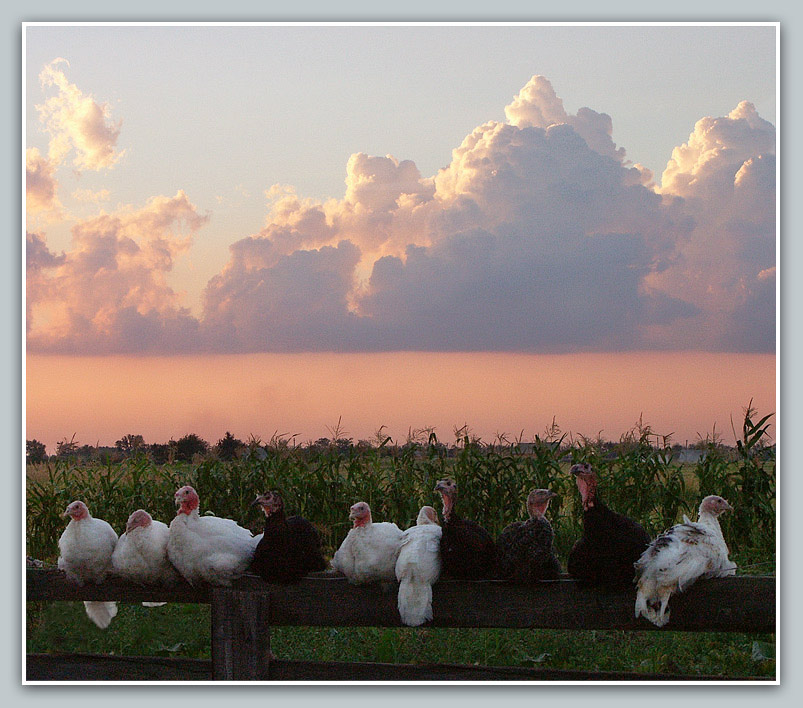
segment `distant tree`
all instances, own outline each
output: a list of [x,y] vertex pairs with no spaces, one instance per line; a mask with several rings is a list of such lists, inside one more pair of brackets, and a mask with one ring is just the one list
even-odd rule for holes
[[26,440],[26,463],[31,464],[45,462],[47,458],[46,448],[45,444],[35,439],[30,440]]
[[236,458],[239,451],[244,450],[247,446],[243,441],[236,438],[231,433],[227,431],[222,439],[219,440],[215,446],[215,451],[220,459],[225,460],[231,460]]
[[203,455],[209,451],[209,444],[197,435],[193,433],[184,436],[176,441],[170,441],[170,445],[174,452],[175,459],[183,461],[191,461],[196,454]]
[[335,446],[339,454],[344,454],[348,453],[353,444],[353,438],[339,438],[334,441]]
[[75,456],[85,460],[87,460],[98,457],[98,447],[86,444],[80,446],[76,448],[74,452]]
[[156,464],[165,464],[171,461],[173,451],[172,450],[170,444],[154,443],[147,446],[147,452],[151,459]]
[[79,445],[75,438],[75,433],[69,441],[65,438],[56,444],[56,455],[61,458],[75,455]]
[[144,450],[145,444],[143,436],[139,435],[128,434],[123,436],[121,439],[115,442],[115,447],[121,452],[126,455],[135,455]]

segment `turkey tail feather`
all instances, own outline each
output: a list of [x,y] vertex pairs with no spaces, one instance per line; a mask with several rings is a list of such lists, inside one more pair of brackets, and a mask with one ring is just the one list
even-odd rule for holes
[[398,607],[402,623],[408,626],[419,626],[433,618],[432,607],[432,587],[427,583],[416,582],[410,579],[406,578],[400,582],[398,594]]
[[84,601],[85,609],[88,616],[99,628],[104,629],[108,627],[111,621],[117,615],[117,603],[113,601],[109,602],[97,601]]

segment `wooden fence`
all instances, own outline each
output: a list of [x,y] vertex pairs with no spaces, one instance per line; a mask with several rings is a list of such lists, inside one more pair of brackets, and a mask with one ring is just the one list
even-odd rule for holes
[[[232,588],[182,585],[169,589],[136,586],[116,580],[80,587],[67,581],[59,570],[28,568],[25,597],[32,601],[116,600],[126,602],[155,601],[211,604],[211,661],[160,657],[113,657],[79,654],[42,654],[26,656],[26,680],[236,680],[247,681],[384,680],[388,681],[497,680],[743,680],[751,677],[708,677],[659,674],[596,672],[432,664],[401,665],[369,663],[290,661],[275,659],[270,649],[270,626],[401,626],[396,606],[396,591],[384,592],[378,585],[356,587],[331,572],[310,575],[295,585],[271,585],[254,576],[243,577]],[[659,629],[642,618],[635,620],[633,588],[591,588],[566,578],[525,587],[498,581],[441,581],[433,587],[434,627],[517,628],[775,633],[775,577],[736,576],[700,582],[671,601],[672,614],[669,626]]]

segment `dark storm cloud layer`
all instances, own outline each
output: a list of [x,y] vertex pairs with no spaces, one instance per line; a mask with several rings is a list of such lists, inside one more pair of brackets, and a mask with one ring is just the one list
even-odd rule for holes
[[29,236],[29,346],[49,351],[339,351],[420,350],[617,351],[632,349],[700,349],[724,351],[774,351],[775,338],[775,130],[744,102],[726,117],[701,119],[685,144],[675,149],[659,189],[646,169],[627,160],[625,150],[613,143],[611,117],[585,108],[569,116],[546,78],[535,76],[506,109],[507,122],[489,122],[476,128],[453,153],[451,165],[424,179],[412,161],[356,154],[348,161],[345,198],[322,203],[299,199],[292,189],[276,186],[269,191],[273,204],[264,230],[231,244],[229,261],[206,287],[202,316],[192,317],[166,282],[167,273],[205,221],[181,191],[174,199],[158,198],[136,212],[91,220],[74,227],[75,250],[56,257],[39,234]]

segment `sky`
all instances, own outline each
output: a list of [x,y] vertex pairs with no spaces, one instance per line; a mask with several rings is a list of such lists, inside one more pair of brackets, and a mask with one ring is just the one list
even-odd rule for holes
[[[761,360],[747,386],[773,406],[776,330],[776,31],[774,26],[488,27],[29,27],[25,34],[26,288],[27,352],[37,358],[37,377],[48,378],[40,363],[103,357],[122,368],[163,358],[178,367],[214,356],[260,368],[253,356],[279,353],[288,367],[303,354],[338,353],[322,370],[347,367],[356,355],[408,352],[404,367],[416,368],[414,353],[475,353],[473,365],[456,356],[450,360],[482,377],[482,354],[609,357],[585,360],[602,380],[638,352],[670,371],[674,355],[695,371],[700,352],[717,358],[719,368]],[[502,415],[511,400],[499,396],[485,407]],[[443,391],[428,400],[432,407],[450,397]],[[28,410],[29,427],[44,415]],[[359,399],[343,406],[359,415]],[[388,408],[404,395],[400,385]]]

